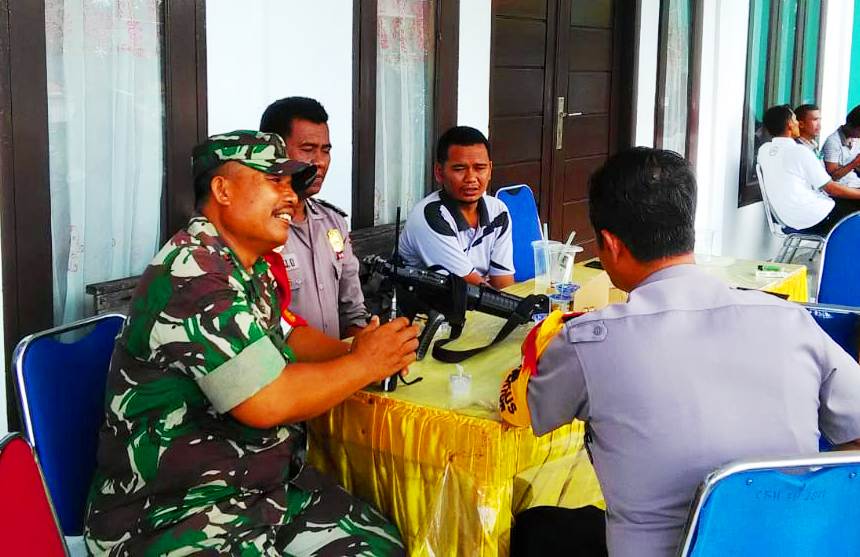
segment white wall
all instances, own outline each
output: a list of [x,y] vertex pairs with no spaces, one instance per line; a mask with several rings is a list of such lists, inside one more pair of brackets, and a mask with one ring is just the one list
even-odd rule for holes
[[474,127],[488,135],[489,111],[491,25],[491,0],[463,0],[460,4],[460,18],[458,88],[458,125],[466,125]]
[[320,196],[350,212],[352,197],[352,59],[353,48],[352,2],[343,0],[316,0],[312,3],[280,0],[255,0],[240,2],[232,0],[207,0],[206,9],[209,134],[240,129],[257,129],[263,111],[273,100],[296,95],[312,97],[320,101],[328,112],[332,146],[332,162]]
[[651,147],[654,143],[655,112],[658,56],[660,0],[640,0],[636,23],[637,43],[635,66],[634,123],[634,145]]
[[697,174],[699,182],[699,192],[696,228],[715,230],[716,252],[743,258],[769,259],[775,252],[777,247],[772,240],[765,221],[761,202],[737,208],[741,152],[741,145],[746,72],[746,44],[749,11],[748,4],[729,0],[704,3],[702,47],[700,114],[697,155]]

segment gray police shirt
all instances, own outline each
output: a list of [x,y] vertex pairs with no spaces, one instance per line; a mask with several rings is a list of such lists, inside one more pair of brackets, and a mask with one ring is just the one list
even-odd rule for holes
[[628,301],[568,321],[540,358],[537,375],[530,379],[527,398],[533,428],[538,436],[578,418],[588,422],[590,440],[588,444],[607,505],[607,540],[610,556],[674,556],[696,488],[709,472],[735,459],[769,456],[808,455],[818,452],[819,431],[836,445],[860,438],[860,366],[818,327],[804,308],[765,293],[733,290],[693,265],[678,265],[656,272],[631,292]]
[[306,202],[306,218],[302,223],[292,222],[288,241],[281,253],[285,261],[290,281],[292,297],[289,310],[306,319],[308,323],[334,338],[342,338],[350,325],[365,326],[369,315],[364,305],[364,299],[358,275],[359,263],[352,250],[344,212],[322,200],[310,198]]
[[428,195],[411,210],[399,242],[399,253],[405,264],[435,271],[445,271],[464,277],[475,271],[483,277],[514,274],[512,236],[510,218],[507,208],[499,199],[485,195],[480,198],[477,205],[479,220],[477,228],[472,228],[462,214],[456,201],[440,190]]

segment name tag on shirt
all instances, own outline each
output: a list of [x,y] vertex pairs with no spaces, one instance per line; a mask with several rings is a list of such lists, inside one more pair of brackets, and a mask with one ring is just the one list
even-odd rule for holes
[[283,256],[289,277],[291,290],[295,290],[299,288],[303,282],[299,268],[298,260],[295,254],[291,253],[285,253]]
[[297,257],[292,252],[288,254],[284,254],[283,256],[287,270],[290,271],[296,270],[299,267]]

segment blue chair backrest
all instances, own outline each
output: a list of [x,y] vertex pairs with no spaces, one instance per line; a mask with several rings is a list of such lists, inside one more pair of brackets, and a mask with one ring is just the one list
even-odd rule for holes
[[[116,337],[124,321],[124,315],[111,314],[84,320],[24,338],[16,347],[14,359],[18,381],[18,390],[28,439],[36,450],[64,535],[73,536],[82,534],[86,500],[95,468],[99,430],[104,418],[106,377]],[[58,336],[76,332],[86,335],[69,342],[62,342]]]
[[856,360],[858,356],[858,343],[860,343],[860,307],[855,307],[821,304],[804,304],[807,310],[823,330],[838,344]]
[[496,197],[505,203],[509,211],[511,219],[515,273],[513,279],[517,282],[532,279],[535,275],[533,249],[530,245],[532,241],[541,239],[540,224],[537,207],[533,193],[530,187],[525,185],[503,187],[496,192]]
[[[860,312],[860,308],[821,304],[803,304],[819,326],[839,345],[856,360],[860,349]],[[832,445],[823,435],[819,442],[820,451],[828,451],[832,449]]]
[[833,228],[827,238],[824,250],[821,257],[821,270],[819,280],[818,303],[837,304],[851,306],[860,306],[860,260],[857,255],[860,244],[860,213],[855,213],[844,218]]
[[[860,492],[860,452],[842,453],[838,452],[802,459],[755,463],[749,468],[731,465],[709,476],[705,482],[692,512],[692,532],[684,538],[689,541],[688,551],[680,554],[698,557],[749,556],[797,557],[814,555],[845,556],[860,556],[860,507],[857,503]],[[834,464],[819,464],[822,462],[842,462]]]

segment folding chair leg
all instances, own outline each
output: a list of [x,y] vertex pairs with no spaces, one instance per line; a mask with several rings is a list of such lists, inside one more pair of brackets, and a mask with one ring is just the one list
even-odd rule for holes
[[783,242],[777,255],[774,261],[778,263],[782,263],[785,262],[785,257],[787,253],[789,248],[790,238],[786,238]]
[[792,263],[796,256],[797,252],[800,248],[802,244],[802,239],[798,238],[792,238],[791,248],[792,247],[790,255],[785,262],[788,263]]

